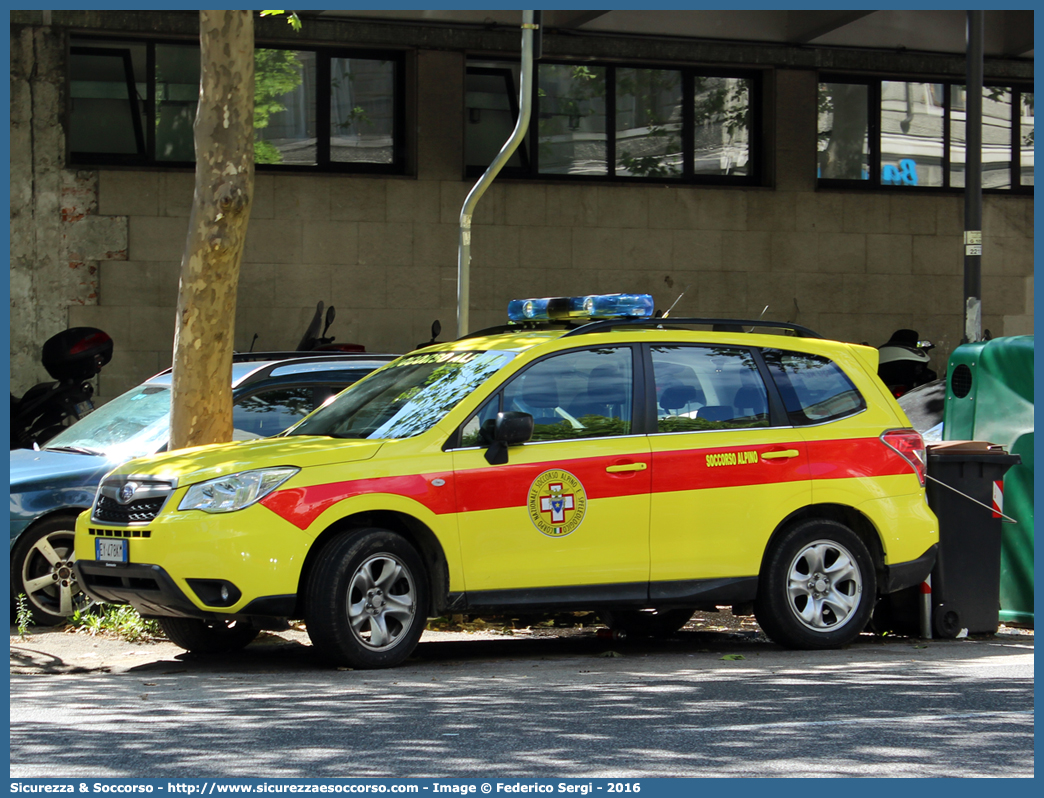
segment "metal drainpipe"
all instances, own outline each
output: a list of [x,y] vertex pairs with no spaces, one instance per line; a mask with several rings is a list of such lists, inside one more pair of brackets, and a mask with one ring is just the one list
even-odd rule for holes
[[502,168],[514,153],[524,137],[529,125],[532,106],[533,40],[537,26],[534,22],[534,11],[523,11],[519,116],[514,130],[496,157],[475,185],[465,200],[460,215],[460,229],[458,259],[458,285],[457,336],[462,336],[469,332],[471,223],[474,210],[479,200]]
[[962,342],[975,342],[982,340],[981,286],[982,224],[982,185],[981,174],[982,138],[983,46],[983,11],[967,11],[966,144],[964,252],[964,334]]

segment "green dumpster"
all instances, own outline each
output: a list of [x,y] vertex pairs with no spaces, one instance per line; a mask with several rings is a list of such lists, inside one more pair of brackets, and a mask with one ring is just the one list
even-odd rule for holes
[[1001,541],[1000,622],[1009,624],[1033,626],[1034,573],[1033,478],[1033,378],[1033,336],[1014,336],[961,345],[952,354],[948,365],[943,440],[979,440],[1001,444],[1010,454],[1021,456],[1021,464],[1008,469],[1003,481],[1003,512],[1017,522],[1003,524]]

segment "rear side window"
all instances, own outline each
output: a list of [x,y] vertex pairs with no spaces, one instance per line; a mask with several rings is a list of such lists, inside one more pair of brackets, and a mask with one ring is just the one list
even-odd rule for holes
[[865,401],[850,380],[836,364],[827,358],[811,354],[771,349],[765,349],[763,355],[781,395],[790,423],[796,426],[822,423],[854,414],[866,408]]

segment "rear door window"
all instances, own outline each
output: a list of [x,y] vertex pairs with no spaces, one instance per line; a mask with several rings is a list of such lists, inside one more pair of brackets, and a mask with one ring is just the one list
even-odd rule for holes
[[776,349],[765,349],[762,354],[779,390],[790,423],[796,426],[822,423],[852,415],[867,408],[865,401],[847,375],[832,361],[822,356]]
[[724,347],[655,345],[651,347],[657,406],[657,432],[680,432],[765,427],[769,426],[769,409],[767,391],[750,350]]

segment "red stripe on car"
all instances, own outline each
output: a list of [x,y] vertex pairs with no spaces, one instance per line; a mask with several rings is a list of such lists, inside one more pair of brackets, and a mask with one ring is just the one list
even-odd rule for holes
[[[269,495],[259,501],[262,505],[301,529],[305,529],[328,508],[341,501],[355,496],[379,493],[403,496],[417,501],[436,514],[455,512],[451,473],[440,474],[416,475],[363,479],[281,490]],[[443,486],[434,485],[433,481],[443,479]]]
[[[620,455],[531,464],[522,464],[466,470],[461,472],[362,479],[278,491],[262,499],[260,503],[300,529],[305,529],[332,505],[355,496],[378,493],[397,495],[414,500],[436,515],[458,512],[474,512],[526,506],[530,487],[539,473],[556,468],[571,472],[583,484],[589,500],[637,495],[807,480],[866,478],[905,474],[911,471],[909,464],[877,438],[785,443],[655,452],[651,454]],[[647,470],[620,474],[606,473],[606,466],[640,462],[653,467]],[[765,460],[762,455],[797,449],[797,456]]]

